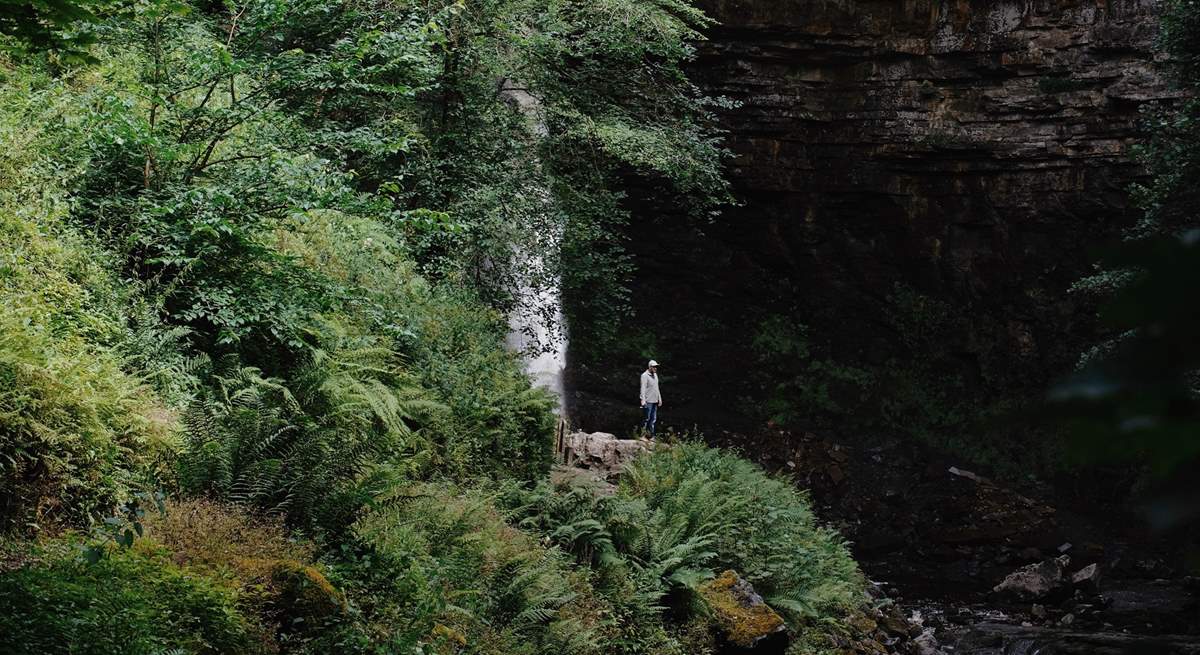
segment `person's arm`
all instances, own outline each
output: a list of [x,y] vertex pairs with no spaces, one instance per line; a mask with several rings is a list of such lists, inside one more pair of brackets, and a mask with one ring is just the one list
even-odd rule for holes
[[640,404],[643,408],[645,406],[648,383],[647,377],[644,373],[640,378],[640,392],[639,394]]

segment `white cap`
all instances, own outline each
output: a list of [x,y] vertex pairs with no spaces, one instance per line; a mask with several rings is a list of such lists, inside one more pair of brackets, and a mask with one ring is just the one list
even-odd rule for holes
[[658,366],[658,364],[655,360],[651,359],[648,363],[648,367],[654,367]]

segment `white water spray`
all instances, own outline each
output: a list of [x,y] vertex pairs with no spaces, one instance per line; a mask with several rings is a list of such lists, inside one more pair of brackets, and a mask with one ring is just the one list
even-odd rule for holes
[[[561,233],[551,229],[546,241],[538,244],[533,254],[520,248],[514,253],[514,257],[526,259],[526,274],[517,291],[518,307],[509,317],[510,332],[506,340],[508,347],[522,354],[525,360],[525,370],[535,385],[550,390],[558,399],[560,415],[564,413],[564,378],[568,341],[561,301],[561,277],[555,274],[550,285],[544,284],[548,277],[546,257],[541,252],[557,253],[561,245]],[[540,113],[540,102],[526,90],[508,80],[501,82],[501,95],[528,119],[531,132],[537,137],[545,136],[546,128]],[[543,191],[547,203],[552,202],[549,192]]]
[[[566,365],[567,339],[557,276],[552,288],[535,289],[527,283],[523,283],[519,291],[521,300],[520,307],[509,318],[510,332],[506,340],[509,347],[523,355],[525,359],[525,370],[531,377],[535,385],[551,391],[558,399],[561,413],[564,401],[564,374]],[[537,270],[544,269],[544,261],[540,255],[535,255],[529,264]]]

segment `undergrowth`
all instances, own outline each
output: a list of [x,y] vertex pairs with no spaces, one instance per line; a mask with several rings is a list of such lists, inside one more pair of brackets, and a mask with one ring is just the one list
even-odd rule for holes
[[253,640],[251,627],[238,611],[235,592],[217,582],[187,572],[172,564],[163,552],[117,551],[93,565],[78,559],[72,549],[54,551],[39,553],[40,565],[27,567],[0,575],[0,625],[7,651],[16,655],[63,652],[64,648],[83,655],[119,653],[146,655],[168,652],[204,654],[261,652]]
[[[693,592],[719,568],[737,568],[798,626],[844,609],[857,582],[843,545],[814,523],[802,497],[730,456],[692,446],[652,457],[629,473],[617,497],[602,500],[540,485],[552,466],[556,400],[532,383],[504,342],[512,313],[561,279],[574,318],[606,319],[625,308],[623,277],[631,270],[619,238],[630,174],[700,217],[725,198],[718,133],[705,100],[682,72],[708,19],[685,2],[490,0],[486,2],[147,2],[89,4],[86,57],[67,58],[0,35],[0,458],[0,638],[21,653],[703,653],[714,648],[712,623]],[[517,110],[508,83],[527,85],[536,105]],[[147,510],[147,500],[166,501],[164,515]]]
[[536,531],[601,572],[629,572],[658,603],[674,591],[694,591],[700,583],[729,568],[738,572],[796,629],[827,616],[839,616],[860,603],[863,580],[838,533],[818,525],[806,498],[787,481],[771,478],[755,465],[739,457],[695,443],[683,443],[640,458],[622,474],[616,495],[601,498],[583,489],[557,491],[544,484],[529,491],[510,485],[503,496],[521,526]]

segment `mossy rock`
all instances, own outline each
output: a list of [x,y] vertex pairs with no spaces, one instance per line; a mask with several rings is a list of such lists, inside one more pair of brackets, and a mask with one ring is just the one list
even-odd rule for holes
[[331,619],[343,616],[349,609],[343,593],[334,587],[317,568],[294,560],[279,560],[271,568],[270,580],[274,595],[273,604],[279,616],[281,628],[288,631],[303,630],[324,624]]
[[726,570],[716,578],[702,585],[698,591],[730,644],[739,648],[750,649],[759,646],[766,640],[781,637],[786,631],[786,626],[781,616],[777,613],[756,593],[751,585],[732,570]]
[[876,621],[861,611],[856,611],[849,616],[846,622],[848,626],[857,634],[868,635],[873,633],[877,630],[878,626]]

